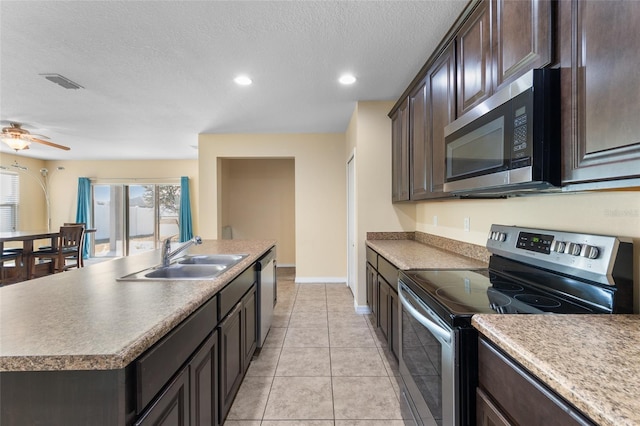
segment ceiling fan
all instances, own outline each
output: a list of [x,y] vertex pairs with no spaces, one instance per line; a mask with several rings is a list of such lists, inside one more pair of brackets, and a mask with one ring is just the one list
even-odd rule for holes
[[0,135],[0,139],[10,147],[17,151],[27,149],[29,149],[29,145],[33,142],[64,150],[70,150],[69,147],[57,144],[40,138],[49,139],[45,136],[32,134],[28,131],[22,128],[22,124],[13,122],[10,122],[10,126],[2,128],[2,131]]

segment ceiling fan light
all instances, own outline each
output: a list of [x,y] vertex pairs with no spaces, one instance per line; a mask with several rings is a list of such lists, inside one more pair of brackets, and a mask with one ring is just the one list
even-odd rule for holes
[[31,143],[30,141],[23,139],[18,136],[13,136],[3,135],[0,139],[12,149],[17,150],[15,151],[22,150],[28,148]]

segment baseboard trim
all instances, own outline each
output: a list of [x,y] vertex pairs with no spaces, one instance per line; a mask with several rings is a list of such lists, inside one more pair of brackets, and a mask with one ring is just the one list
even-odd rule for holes
[[371,314],[371,310],[369,306],[367,305],[355,305],[355,310],[357,314]]
[[341,283],[346,285],[346,277],[295,277],[295,283],[303,284],[306,283]]

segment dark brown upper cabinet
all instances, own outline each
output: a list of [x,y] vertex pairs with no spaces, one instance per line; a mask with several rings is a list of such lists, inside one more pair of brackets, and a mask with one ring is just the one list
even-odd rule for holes
[[456,119],[456,66],[455,45],[452,41],[438,57],[430,68],[428,75],[429,84],[428,89],[429,97],[428,108],[431,113],[430,125],[431,151],[431,183],[430,198],[450,197],[450,194],[444,192],[443,187],[445,179],[445,160],[446,156],[445,147],[444,130],[447,125]]
[[492,83],[491,72],[492,64],[491,21],[491,3],[487,1],[481,1],[456,34],[456,41],[458,54],[457,67],[457,108],[458,116],[463,114],[489,97],[492,92]]
[[640,18],[640,2],[619,0],[613,1],[574,1],[559,1],[559,20],[561,43],[561,52],[563,113],[563,184],[585,183],[596,188],[637,186],[640,175],[640,121],[638,117],[638,103],[640,99],[640,56],[637,51],[640,44],[640,32],[636,29]]
[[409,96],[409,109],[410,121],[409,140],[411,167],[410,196],[412,200],[428,199],[431,191],[431,158],[430,139],[428,136],[427,118],[429,114],[427,110],[427,83],[424,79],[419,85]]
[[531,0],[527,1],[515,0],[491,0],[492,18],[491,29],[492,33],[493,91],[497,91],[505,85],[519,77],[532,68],[541,68],[548,65],[552,62],[552,3],[547,0]]
[[409,180],[410,167],[409,166],[409,119],[408,98],[406,98],[400,107],[394,113],[391,117],[392,121],[392,202],[404,201],[408,201],[410,189]]

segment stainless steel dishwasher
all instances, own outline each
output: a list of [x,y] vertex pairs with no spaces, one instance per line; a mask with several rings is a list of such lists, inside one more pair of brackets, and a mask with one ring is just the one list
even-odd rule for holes
[[257,345],[260,349],[262,347],[270,328],[272,321],[274,305],[274,301],[277,284],[276,279],[276,263],[275,259],[276,251],[274,247],[260,259],[256,264],[256,268],[258,287],[257,286],[258,308],[258,341]]

